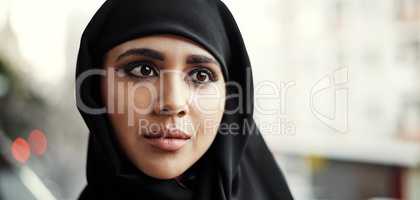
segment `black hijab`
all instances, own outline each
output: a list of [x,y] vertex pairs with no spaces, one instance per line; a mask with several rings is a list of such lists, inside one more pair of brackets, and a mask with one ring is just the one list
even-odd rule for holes
[[[233,17],[225,5],[219,0],[108,0],[100,8],[93,17],[84,31],[81,40],[76,69],[76,86],[77,106],[90,131],[88,148],[87,169],[87,185],[81,194],[79,199],[140,199],[169,200],[246,200],[250,199],[267,200],[287,200],[292,198],[284,177],[253,120],[253,92],[251,67],[241,34]],[[226,99],[225,110],[234,111],[223,115],[222,122],[227,124],[236,123],[241,127],[228,134],[219,132],[209,149],[185,174],[193,174],[192,182],[187,189],[174,180],[160,180],[147,176],[131,163],[119,147],[99,94],[99,78],[103,73],[91,70],[102,68],[103,55],[111,48],[123,42],[140,37],[155,34],[174,34],[186,37],[198,43],[208,50],[220,62],[225,80],[239,84],[241,88],[227,86],[227,95],[236,94],[237,98]],[[87,110],[93,107],[97,110]]]

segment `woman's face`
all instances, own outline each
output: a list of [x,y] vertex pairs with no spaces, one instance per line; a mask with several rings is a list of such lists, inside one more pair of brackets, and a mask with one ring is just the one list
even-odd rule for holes
[[101,92],[120,145],[122,149],[134,164],[147,175],[161,179],[168,179],[177,177],[195,163],[206,151],[214,140],[223,115],[225,103],[225,82],[220,66],[214,57],[206,50],[194,42],[183,37],[172,35],[154,35],[131,40],[112,48],[105,56],[104,67],[107,71],[106,75],[101,82]]

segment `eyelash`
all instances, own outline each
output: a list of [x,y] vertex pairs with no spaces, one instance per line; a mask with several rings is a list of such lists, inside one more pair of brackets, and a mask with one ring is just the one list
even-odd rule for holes
[[[153,78],[153,76],[146,76],[138,75],[134,74],[133,70],[134,70],[140,66],[147,66],[151,69],[154,74],[154,76],[159,75],[159,71],[154,65],[154,64],[148,61],[137,61],[135,62],[131,62],[121,67],[120,69],[122,69],[124,73],[125,74],[133,78],[137,78],[144,79]],[[140,71],[141,74],[141,69],[139,69]]]
[[[123,73],[133,78],[138,79],[146,79],[153,78],[159,76],[159,70],[152,62],[148,61],[134,61],[136,62],[131,62],[117,69],[123,71]],[[188,72],[188,77],[189,77],[195,73],[201,72],[205,72],[206,73],[208,77],[208,81],[203,82],[201,81],[194,80],[193,78],[188,78],[189,81],[196,85],[202,85],[218,81],[218,79],[214,72],[206,66],[198,65]],[[147,76],[135,75],[133,71],[134,70],[140,66],[147,66],[151,68],[153,75],[149,76]],[[142,69],[137,69],[140,70]]]
[[199,84],[199,85],[204,83],[215,82],[217,81],[217,77],[215,75],[211,70],[204,66],[196,66],[195,68],[191,70],[188,74],[191,75],[195,73],[201,72],[205,72],[208,76],[209,81],[207,82],[203,82],[195,80],[190,80],[195,84]]

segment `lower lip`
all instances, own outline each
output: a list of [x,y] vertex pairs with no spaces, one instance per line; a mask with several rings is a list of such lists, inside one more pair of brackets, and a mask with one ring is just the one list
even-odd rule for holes
[[168,151],[176,151],[183,147],[187,142],[190,139],[186,139],[168,138],[154,138],[156,139],[145,138],[148,143],[154,147],[155,147],[161,150]]

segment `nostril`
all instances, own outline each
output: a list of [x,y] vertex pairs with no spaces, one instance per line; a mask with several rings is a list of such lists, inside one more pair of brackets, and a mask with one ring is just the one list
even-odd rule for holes
[[174,107],[168,106],[164,106],[160,108],[156,113],[163,115],[175,115],[179,117],[182,117],[186,115],[187,113],[187,111],[186,110],[181,108],[180,106],[179,109],[178,109]]
[[158,113],[161,114],[165,114],[163,115],[168,114],[169,114],[170,110],[166,107],[161,107],[163,108],[159,109]]
[[186,115],[186,112],[185,111],[182,111],[178,112],[177,116],[180,117],[182,117]]

